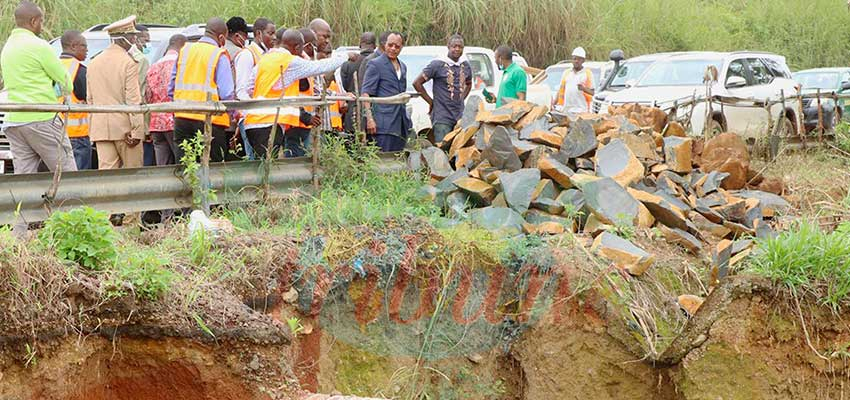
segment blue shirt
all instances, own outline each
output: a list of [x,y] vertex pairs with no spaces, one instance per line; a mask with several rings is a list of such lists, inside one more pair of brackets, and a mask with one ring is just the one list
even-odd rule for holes
[[[214,79],[216,83],[220,100],[231,100],[235,98],[235,86],[232,67],[229,57],[225,56],[226,52],[219,58]],[[173,67],[168,89],[168,98],[173,99],[178,62]],[[211,38],[204,36],[199,41],[219,47],[217,43]]]

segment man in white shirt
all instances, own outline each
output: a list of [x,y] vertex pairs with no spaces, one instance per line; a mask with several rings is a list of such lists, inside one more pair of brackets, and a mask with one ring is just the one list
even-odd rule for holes
[[572,53],[572,68],[566,70],[562,76],[560,88],[557,98],[553,102],[553,107],[561,112],[575,114],[585,113],[589,112],[593,94],[594,94],[592,72],[588,69],[583,68],[583,64],[586,59],[586,51],[581,47],[577,47]]
[[[253,42],[241,50],[236,56],[234,60],[235,83],[236,89],[236,98],[239,100],[251,100],[251,92],[248,88],[253,86],[252,78],[254,69],[261,56],[269,51],[274,45],[276,27],[274,23],[268,19],[260,17],[253,24],[254,37]],[[248,159],[254,159],[254,152],[247,138],[242,119],[236,124],[242,140],[242,146]]]

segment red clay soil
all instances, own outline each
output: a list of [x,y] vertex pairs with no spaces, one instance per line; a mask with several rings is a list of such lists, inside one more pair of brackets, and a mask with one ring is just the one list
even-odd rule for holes
[[188,339],[138,339],[120,338],[114,344],[109,340],[95,335],[78,343],[77,337],[68,337],[56,343],[42,355],[36,354],[35,363],[28,366],[6,361],[0,381],[0,398],[62,400],[95,400],[218,399],[275,399],[297,398],[298,386],[287,380],[271,348],[247,347],[236,344],[204,344]]

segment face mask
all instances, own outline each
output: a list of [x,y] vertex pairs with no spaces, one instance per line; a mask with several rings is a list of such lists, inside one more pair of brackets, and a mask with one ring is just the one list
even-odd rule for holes
[[136,45],[131,45],[129,49],[128,48],[128,52],[133,59],[138,59],[142,54],[142,53]]
[[142,51],[143,54],[146,55],[150,54],[151,51],[149,47],[145,47]]

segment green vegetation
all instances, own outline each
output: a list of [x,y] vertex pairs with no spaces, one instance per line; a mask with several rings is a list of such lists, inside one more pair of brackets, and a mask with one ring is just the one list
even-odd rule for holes
[[107,288],[107,297],[120,297],[127,294],[127,287],[131,288],[137,298],[145,300],[155,300],[161,296],[170,288],[172,283],[177,278],[176,274],[167,268],[167,259],[153,249],[125,249],[128,251],[122,251],[122,257],[116,264],[105,284]]
[[832,233],[825,233],[815,225],[807,223],[801,223],[794,228],[782,233],[774,239],[760,241],[754,256],[750,260],[749,270],[776,280],[787,286],[796,293],[813,295],[822,304],[828,306],[837,313],[850,299],[850,225],[844,224]]
[[201,166],[198,160],[202,157],[204,146],[204,140],[203,133],[198,131],[192,139],[179,143],[179,145],[184,152],[183,157],[179,160],[183,168],[183,176],[188,186],[191,188],[193,196],[193,208],[200,209],[202,205],[202,200],[205,189],[206,195],[212,202],[215,198],[215,194],[214,190],[202,187],[200,174]]
[[361,225],[373,226],[383,226],[388,219],[396,219],[409,216],[420,216],[429,217],[438,215],[438,209],[430,202],[421,198],[417,192],[425,181],[423,175],[405,170],[381,175],[377,168],[378,155],[374,147],[355,143],[346,144],[343,139],[331,137],[325,139],[321,147],[320,157],[322,171],[321,190],[315,194],[301,192],[282,200],[273,201],[249,210],[237,204],[225,211],[225,216],[232,220],[235,226],[242,229],[270,228],[276,226],[285,232],[298,234],[307,229],[330,228]]
[[[623,48],[628,56],[663,51],[704,50],[759,50],[775,52],[786,56],[793,69],[845,65],[850,43],[842,38],[849,12],[843,1],[830,0],[755,0],[746,2],[730,0],[509,0],[496,7],[488,0],[353,0],[349,1],[319,0],[308,2],[297,0],[208,0],[202,8],[191,2],[170,0],[39,0],[47,11],[44,38],[58,37],[66,29],[82,30],[98,23],[108,23],[131,14],[138,14],[140,22],[179,24],[203,23],[211,16],[226,17],[240,15],[251,21],[260,16],[267,16],[282,26],[302,26],[315,17],[325,17],[335,29],[334,45],[356,45],[358,35],[364,31],[401,30],[409,35],[408,44],[442,44],[451,33],[463,32],[467,45],[493,48],[500,43],[508,43],[514,46],[536,66],[544,66],[568,57],[574,46],[585,46],[593,60],[606,60],[611,49]],[[12,12],[17,2],[9,0],[0,5],[0,40],[4,40],[13,27]]]
[[57,255],[61,259],[78,263],[83,267],[90,270],[102,270],[111,265],[117,254],[115,242],[116,237],[106,213],[85,206],[68,212],[54,212],[45,223],[44,229],[39,232],[39,239],[42,244],[55,250]]

